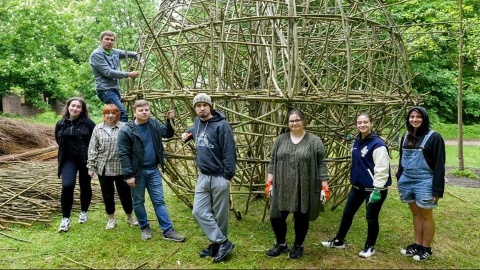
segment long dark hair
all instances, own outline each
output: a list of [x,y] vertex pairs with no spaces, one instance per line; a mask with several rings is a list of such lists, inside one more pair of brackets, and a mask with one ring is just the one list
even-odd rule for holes
[[62,117],[68,119],[70,116],[68,109],[70,105],[73,101],[77,101],[81,103],[82,107],[82,111],[79,116],[80,118],[83,114],[84,117],[88,118],[89,116],[86,103],[84,99],[80,97],[73,97],[69,99],[62,110],[61,115],[62,113]]
[[[429,119],[428,114],[425,108],[418,106],[414,106],[416,107],[411,108],[408,113],[406,117],[407,137],[406,136],[407,146],[412,147],[414,146],[416,140],[421,136],[429,131],[430,127],[430,123]],[[409,119],[412,112],[416,112],[421,115],[422,119],[422,123],[421,126],[416,129],[409,123]]]

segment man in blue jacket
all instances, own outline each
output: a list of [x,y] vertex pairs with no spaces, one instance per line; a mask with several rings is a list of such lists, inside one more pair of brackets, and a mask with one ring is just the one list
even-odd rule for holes
[[187,132],[182,134],[182,140],[187,141],[191,138],[195,139],[197,153],[196,158],[196,163],[200,172],[196,184],[192,214],[206,236],[212,242],[208,247],[200,251],[200,257],[212,256],[214,262],[221,262],[232,251],[235,245],[228,240],[228,234],[230,187],[230,181],[235,176],[236,162],[236,148],[232,130],[223,113],[215,111],[212,107],[212,102],[211,97],[201,92],[193,98],[193,105],[197,116],[194,120],[194,124]]
[[136,60],[140,60],[140,56],[137,52],[125,51],[113,48],[116,38],[116,33],[109,31],[105,31],[100,34],[100,45],[90,54],[90,66],[95,78],[96,89],[97,95],[102,102],[106,104],[115,104],[119,109],[121,114],[120,121],[124,122],[128,122],[128,115],[126,110],[121,101],[120,89],[118,81],[119,79],[128,77],[133,79],[138,77],[139,73],[138,71],[126,72],[120,70],[120,59],[129,58],[133,58]]
[[160,227],[163,232],[163,239],[180,242],[185,241],[186,237],[176,232],[170,220],[164,198],[162,180],[158,165],[159,163],[163,169],[165,165],[164,160],[162,138],[171,138],[174,134],[174,130],[172,126],[175,115],[173,110],[168,111],[166,125],[156,120],[150,118],[151,115],[149,103],[145,100],[137,100],[134,105],[135,118],[120,129],[118,136],[119,157],[122,171],[127,183],[132,189],[132,198],[134,211],[137,218],[141,232],[141,238],[145,240],[151,239],[152,235],[145,207],[145,189],[148,190]]

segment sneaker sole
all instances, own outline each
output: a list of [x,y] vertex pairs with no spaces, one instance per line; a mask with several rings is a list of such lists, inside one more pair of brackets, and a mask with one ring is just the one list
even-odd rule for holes
[[411,257],[417,254],[407,254],[401,251],[400,250],[401,255],[407,257]]
[[288,259],[297,259],[303,256],[303,254],[296,257],[291,257],[289,253]]
[[414,257],[413,255],[413,260],[416,261],[424,261],[428,260],[431,255],[428,257],[424,259],[421,259],[419,255],[415,255]]
[[268,254],[268,252],[265,254],[269,257],[277,257],[281,255],[283,253],[288,252],[290,251],[288,247],[286,248],[277,254],[273,254],[273,255]]
[[184,242],[186,239],[186,237],[182,239],[175,239],[171,238],[163,237],[164,240],[178,242]]
[[339,246],[332,245],[328,244],[323,244],[323,243],[322,241],[322,246],[327,248],[331,248],[344,249],[345,247],[345,245]]
[[362,254],[359,253],[359,257],[364,258],[368,258],[375,254],[375,251],[373,251],[370,255],[366,256],[368,255]]
[[217,255],[215,254],[216,255],[211,254],[207,254],[199,253],[199,257],[201,258],[210,257],[214,257]]

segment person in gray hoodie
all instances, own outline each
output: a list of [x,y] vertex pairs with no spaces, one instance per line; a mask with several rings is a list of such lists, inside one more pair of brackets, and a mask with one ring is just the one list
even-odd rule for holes
[[232,251],[235,245],[228,240],[229,207],[230,191],[230,181],[235,176],[236,162],[236,148],[232,130],[223,113],[216,111],[212,108],[212,100],[207,94],[201,93],[194,97],[193,104],[197,116],[194,120],[194,125],[188,129],[188,131],[182,134],[182,140],[186,142],[194,138],[196,145],[196,163],[200,171],[195,190],[192,214],[206,236],[212,242],[208,247],[200,251],[200,257],[214,257],[213,262],[221,262]]
[[140,58],[140,54],[136,52],[120,50],[113,48],[116,38],[116,34],[111,31],[103,31],[100,35],[100,45],[90,54],[90,66],[95,79],[97,97],[105,104],[115,104],[119,109],[121,114],[120,121],[124,122],[128,122],[128,115],[126,110],[121,101],[121,98],[119,84],[119,79],[128,77],[133,79],[138,77],[139,73],[138,71],[125,72],[120,70],[120,59],[129,58],[133,58],[138,61]]

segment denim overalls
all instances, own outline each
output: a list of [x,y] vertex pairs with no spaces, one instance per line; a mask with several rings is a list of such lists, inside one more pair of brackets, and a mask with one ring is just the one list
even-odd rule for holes
[[405,203],[411,203],[415,202],[420,208],[429,209],[437,207],[437,203],[433,201],[432,191],[433,177],[433,172],[428,165],[423,154],[423,149],[426,143],[434,131],[430,130],[428,134],[424,138],[419,149],[407,149],[404,147],[406,144],[406,134],[405,136],[401,164],[404,169],[402,174],[397,184],[401,201]]

